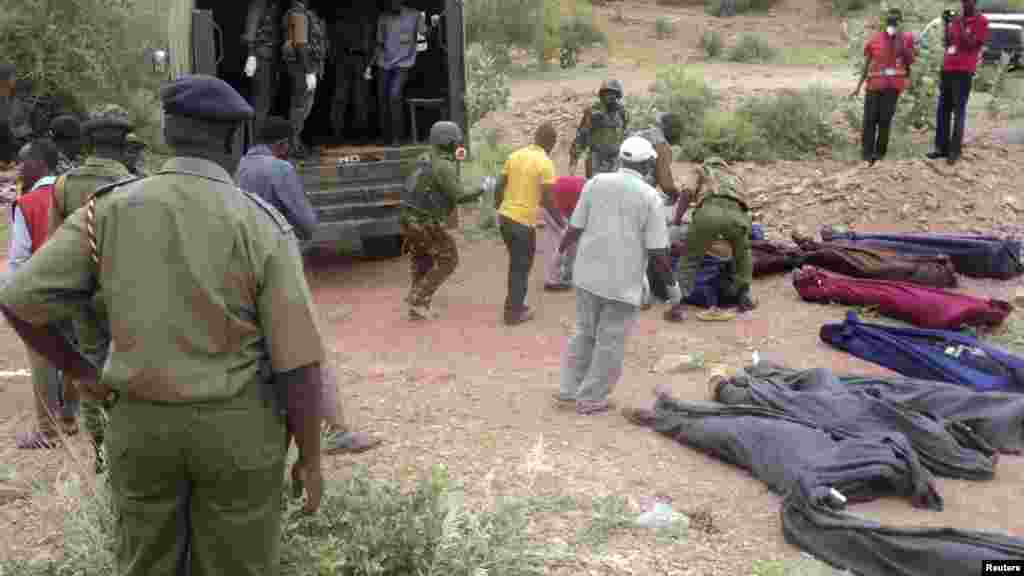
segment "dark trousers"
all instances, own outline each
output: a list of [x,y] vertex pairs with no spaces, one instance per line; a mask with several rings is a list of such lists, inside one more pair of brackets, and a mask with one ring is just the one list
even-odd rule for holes
[[[961,154],[966,120],[967,106],[972,84],[973,74],[969,72],[951,71],[943,71],[940,76],[940,90],[936,121],[935,151],[950,158],[959,158]],[[952,119],[952,131],[949,129]]]
[[508,291],[505,306],[505,311],[516,312],[524,309],[528,287],[529,277],[532,267],[536,249],[536,233],[534,228],[514,221],[499,215],[501,234],[509,253]]
[[888,89],[879,91],[870,90],[866,91],[862,135],[862,158],[867,161],[884,158],[886,154],[892,123],[900,93],[896,90]]
[[369,118],[370,83],[364,78],[364,73],[369,61],[369,56],[363,54],[347,53],[338,56],[336,62],[336,83],[331,112],[332,131],[336,137],[346,136],[346,117],[350,106],[352,110],[352,123],[349,129],[359,132],[365,132],[368,126]]
[[252,106],[255,112],[253,129],[257,138],[260,134],[266,119],[277,97],[279,78],[279,69],[274,61],[258,58],[257,70],[251,80],[252,84]]
[[408,79],[409,70],[399,68],[388,70],[377,68],[377,92],[379,119],[381,137],[386,141],[396,146],[404,135],[405,125],[403,103],[404,105],[403,95],[406,83]]
[[287,65],[291,93],[290,102],[290,119],[293,129],[293,142],[297,145],[300,141],[306,120],[312,110],[315,98],[315,92],[307,91],[306,78],[306,71],[300,62],[292,62]]

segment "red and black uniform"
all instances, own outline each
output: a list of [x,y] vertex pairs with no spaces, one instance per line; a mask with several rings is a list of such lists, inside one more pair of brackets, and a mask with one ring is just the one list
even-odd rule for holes
[[862,138],[862,152],[864,161],[873,161],[884,157],[886,153],[892,121],[900,93],[907,87],[910,69],[914,61],[914,46],[912,34],[902,32],[892,36],[884,32],[878,32],[865,45],[864,54],[869,59]]
[[940,82],[940,91],[936,123],[936,132],[934,157],[946,157],[953,161],[960,158],[965,126],[967,104],[970,93],[973,77],[979,61],[981,51],[988,37],[988,22],[986,17],[980,13],[976,12],[968,16],[959,16],[946,25],[946,48]]

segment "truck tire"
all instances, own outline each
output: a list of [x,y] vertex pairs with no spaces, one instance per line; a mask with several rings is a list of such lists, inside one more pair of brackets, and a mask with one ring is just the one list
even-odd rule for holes
[[391,259],[400,257],[402,253],[403,236],[399,235],[391,236],[369,237],[363,239],[363,252],[367,257],[375,259]]

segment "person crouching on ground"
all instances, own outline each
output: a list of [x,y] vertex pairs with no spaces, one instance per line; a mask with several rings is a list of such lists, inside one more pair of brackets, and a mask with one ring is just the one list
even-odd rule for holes
[[564,225],[571,216],[586,181],[585,177],[571,176],[563,176],[556,179],[553,190],[555,209],[562,218],[562,226],[546,208],[542,209],[542,215],[545,226],[545,250],[548,254],[544,290],[549,291],[571,290],[571,270],[575,254],[575,244],[563,254],[559,250],[561,241],[567,231]]
[[[679,284],[683,294],[689,295],[694,287],[697,273],[705,255],[715,240],[723,237],[731,246],[735,265],[735,269],[732,285],[740,313],[752,310],[757,307],[750,295],[752,280],[751,230],[752,222],[746,198],[745,184],[740,176],[732,171],[723,159],[713,156],[697,168],[697,182],[692,199],[688,192],[684,192],[677,207],[675,224],[679,225],[691,202],[695,206],[691,224],[687,230],[685,249],[678,276]],[[679,302],[665,313],[665,320],[672,322],[681,322],[685,320],[685,303]]]
[[644,179],[653,169],[657,153],[651,143],[643,138],[632,137],[625,140],[620,149],[621,168],[616,172],[597,175],[585,185],[560,248],[562,253],[578,241],[573,277],[576,290],[576,328],[563,358],[561,385],[555,399],[561,404],[573,405],[579,414],[592,414],[606,411],[611,407],[608,398],[621,375],[627,338],[640,308],[645,267],[648,258],[655,259],[661,276],[665,279],[672,303],[681,301],[682,291],[672,278],[668,255],[668,238],[661,197]]
[[871,166],[886,155],[891,126],[900,94],[907,86],[915,56],[913,36],[900,30],[903,17],[900,9],[892,8],[887,13],[885,31],[877,33],[869,39],[864,48],[865,64],[862,75],[852,96],[856,97],[862,86],[867,79],[862,130],[862,158]]

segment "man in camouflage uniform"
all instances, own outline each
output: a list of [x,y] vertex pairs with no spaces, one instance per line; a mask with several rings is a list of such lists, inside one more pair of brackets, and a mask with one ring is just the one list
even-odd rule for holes
[[455,228],[458,224],[457,205],[475,200],[483,191],[464,195],[453,161],[453,156],[463,140],[462,130],[454,122],[440,121],[432,126],[429,138],[432,150],[417,159],[417,168],[406,182],[401,219],[402,232],[411,260],[412,283],[407,299],[410,320],[422,320],[435,317],[430,308],[432,297],[440,286],[454,271],[458,263],[458,253],[454,239],[445,228]]
[[[711,157],[696,168],[697,180],[692,199],[687,191],[683,192],[677,207],[676,218],[677,223],[691,204],[695,206],[691,223],[687,230],[685,251],[678,275],[678,282],[684,297],[692,292],[697,272],[707,251],[713,242],[721,237],[731,245],[735,267],[731,285],[737,300],[740,313],[752,310],[757,307],[750,295],[753,269],[750,238],[752,223],[747,201],[745,184],[740,176],[731,170],[727,163],[719,157]],[[666,312],[665,319],[671,322],[681,322],[685,320],[685,304],[681,301]]]
[[628,114],[622,104],[624,92],[621,82],[612,78],[603,83],[598,93],[599,101],[585,110],[574,141],[570,150],[570,173],[574,173],[579,157],[584,151],[590,149],[585,165],[585,172],[588,179],[599,173],[613,172],[617,170],[619,149],[626,136],[629,120]]
[[300,137],[306,121],[313,108],[317,86],[324,73],[324,64],[327,57],[327,39],[323,20],[302,0],[293,0],[291,7],[284,15],[283,22],[285,37],[282,52],[282,58],[286,64],[291,86],[290,117],[293,127],[292,155],[298,158],[304,158],[307,154]]
[[[98,188],[132,178],[131,174],[122,162],[124,152],[126,135],[132,128],[127,111],[116,105],[99,106],[90,115],[90,119],[82,125],[82,133],[92,149],[92,155],[87,157],[81,165],[58,178],[54,187],[54,196],[49,215],[49,229],[51,237],[70,215],[83,206]],[[95,299],[90,307],[83,308],[77,316],[72,317],[71,326],[73,337],[82,354],[99,367],[105,362],[110,344],[109,326],[102,300]],[[106,415],[101,403],[86,397],[81,402],[82,414],[86,428],[90,434],[95,452],[96,473],[102,472],[105,466],[102,448],[105,434]],[[65,398],[77,399],[81,383],[72,381],[66,385]]]
[[242,36],[242,44],[247,48],[247,57],[244,70],[246,76],[252,79],[251,102],[255,112],[254,125],[254,134],[261,134],[264,123],[277,96],[277,90],[280,73],[278,65],[282,43],[281,22],[282,9],[279,0],[250,0],[247,16],[245,31]]
[[[296,439],[300,458],[292,468],[292,481],[306,491],[306,514],[318,510],[323,486],[320,444],[323,347],[298,245],[286,220],[268,204],[236,187],[230,178],[238,159],[223,146],[254,113],[250,105],[226,82],[208,75],[183,75],[162,88],[165,139],[176,154],[152,177],[100,188],[0,290],[0,310],[22,338],[62,370],[81,382],[88,394],[113,402],[109,422],[110,484],[116,520],[116,573],[120,576],[173,575],[190,548],[192,576],[278,574],[286,458],[290,435]],[[52,326],[99,298],[107,305],[112,346],[101,368],[73,348]]]

